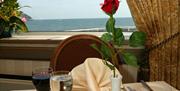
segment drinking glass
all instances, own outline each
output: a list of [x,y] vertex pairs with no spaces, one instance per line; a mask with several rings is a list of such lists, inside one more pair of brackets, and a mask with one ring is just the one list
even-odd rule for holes
[[32,81],[37,91],[50,91],[50,85],[49,84],[50,76],[52,72],[52,68],[42,67],[40,68],[35,68],[32,73]]
[[70,75],[69,71],[55,71],[57,72],[53,72],[50,78],[50,85],[51,91],[71,91],[72,89],[72,82],[73,84],[72,80],[73,82],[71,74]]

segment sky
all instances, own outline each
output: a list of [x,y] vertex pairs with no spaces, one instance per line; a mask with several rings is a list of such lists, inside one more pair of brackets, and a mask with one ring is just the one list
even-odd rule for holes
[[[29,15],[34,19],[65,19],[82,18],[105,18],[109,17],[101,10],[101,8],[100,4],[104,2],[104,0],[18,0],[21,6],[29,6],[32,8],[25,7],[20,9],[24,12]],[[131,15],[129,9],[127,5],[126,0],[121,0],[120,3],[119,9],[117,11],[115,15],[115,17],[131,17]]]

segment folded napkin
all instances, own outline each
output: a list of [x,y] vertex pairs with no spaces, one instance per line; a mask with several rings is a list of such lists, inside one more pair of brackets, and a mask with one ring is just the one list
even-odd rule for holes
[[[111,81],[110,79],[112,75],[112,71],[103,63],[104,60],[96,58],[87,58],[84,63],[83,63],[79,65],[72,69],[71,74],[73,78],[73,89],[78,89],[82,91],[109,91],[111,88]],[[121,76],[118,70],[116,68],[116,74],[120,76]]]

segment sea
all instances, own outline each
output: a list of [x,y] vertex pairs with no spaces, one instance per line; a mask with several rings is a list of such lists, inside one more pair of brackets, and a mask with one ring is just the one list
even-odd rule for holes
[[[108,19],[109,18],[87,18],[83,19],[44,19],[38,20],[32,19],[27,21],[26,24],[29,30],[29,31],[34,32],[58,32],[75,31],[85,31],[83,32],[89,31],[87,32],[93,31],[91,32],[98,31],[104,31],[106,23]],[[114,19],[116,20],[115,26],[117,27],[126,28],[124,29],[129,28],[130,28],[134,29],[135,27],[134,23],[132,18],[118,18]]]

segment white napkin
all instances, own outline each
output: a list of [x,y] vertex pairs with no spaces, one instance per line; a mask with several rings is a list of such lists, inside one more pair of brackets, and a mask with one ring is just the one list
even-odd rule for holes
[[[80,89],[84,91],[109,91],[111,88],[111,82],[110,77],[112,76],[112,72],[103,62],[104,60],[97,58],[87,58],[84,63],[81,64],[75,67],[71,72],[71,74],[73,78],[73,89]],[[121,76],[118,70],[116,68],[116,74],[120,76]]]

